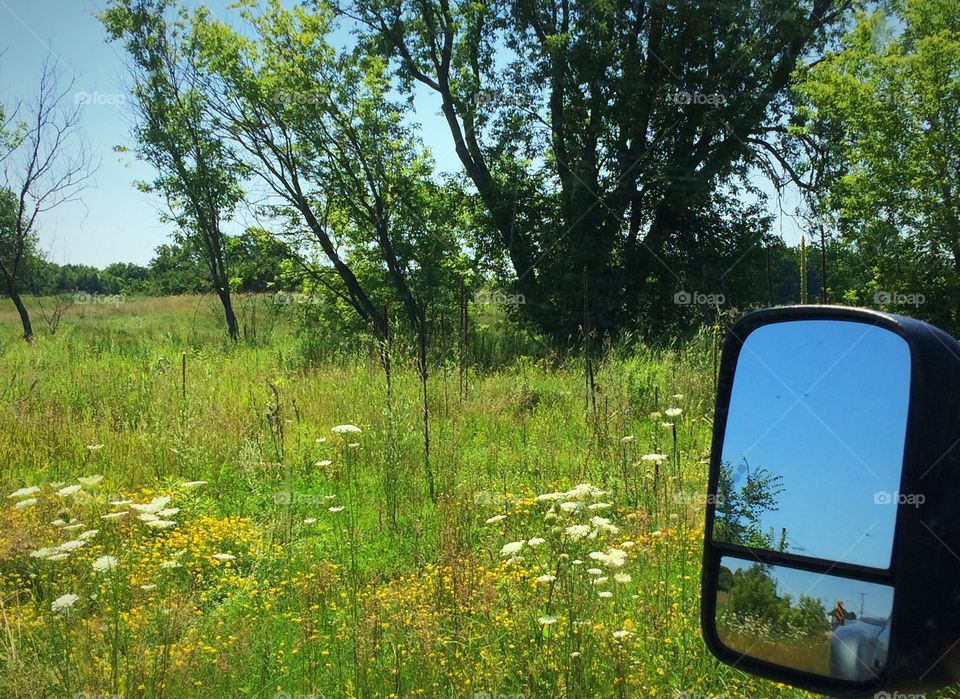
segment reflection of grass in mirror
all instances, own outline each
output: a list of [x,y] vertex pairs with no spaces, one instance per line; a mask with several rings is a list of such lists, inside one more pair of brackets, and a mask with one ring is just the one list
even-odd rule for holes
[[733,571],[722,565],[718,585],[716,617],[718,634],[725,645],[734,650],[778,664],[827,675],[829,671],[831,629],[827,619],[827,611],[820,600],[803,594],[794,601],[789,594],[778,595],[776,581],[769,566],[757,565]]

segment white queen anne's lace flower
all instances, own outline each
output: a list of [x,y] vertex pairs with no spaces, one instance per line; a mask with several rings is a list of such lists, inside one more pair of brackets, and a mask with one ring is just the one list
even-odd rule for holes
[[68,610],[79,600],[79,596],[73,593],[69,593],[61,596],[52,602],[51,608],[54,613],[60,613]]

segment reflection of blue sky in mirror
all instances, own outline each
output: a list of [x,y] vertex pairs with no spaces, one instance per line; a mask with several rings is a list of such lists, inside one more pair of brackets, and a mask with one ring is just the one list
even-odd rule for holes
[[761,467],[783,477],[778,509],[761,515],[761,530],[772,530],[777,541],[783,526],[787,529],[786,550],[800,554],[881,568],[889,566],[897,506],[876,503],[876,492],[894,493],[899,489],[909,396],[910,364],[908,344],[894,333],[862,323],[819,320],[772,324],[758,328],[746,338],[738,359],[721,459],[733,466],[735,478],[745,458],[751,470]]
[[[862,607],[863,616],[889,620],[893,604],[893,587],[886,585],[846,578],[829,574],[823,574],[782,566],[770,566],[770,571],[777,584],[777,592],[779,596],[789,595],[793,604],[797,603],[801,595],[819,599],[828,613],[833,610],[838,600],[842,602],[845,609],[860,616]],[[720,564],[733,572],[756,565],[756,561],[750,561],[733,557],[723,556]]]

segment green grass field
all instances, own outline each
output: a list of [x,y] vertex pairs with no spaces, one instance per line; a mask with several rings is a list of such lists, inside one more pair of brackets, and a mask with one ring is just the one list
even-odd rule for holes
[[[807,696],[722,666],[706,651],[699,632],[699,558],[713,397],[711,334],[678,351],[614,353],[596,369],[597,403],[587,401],[583,363],[523,356],[494,371],[470,370],[464,396],[457,366],[433,366],[429,383],[431,460],[425,464],[419,377],[411,361],[394,357],[393,395],[388,403],[383,372],[374,353],[311,366],[285,312],[243,310],[248,340],[231,347],[225,342],[210,299],[174,298],[72,306],[53,337],[42,328],[32,346],[20,341],[13,307],[0,309],[0,486],[0,697],[19,697],[699,697]],[[335,432],[337,425],[355,425],[360,432]],[[438,495],[428,496],[431,475]]]

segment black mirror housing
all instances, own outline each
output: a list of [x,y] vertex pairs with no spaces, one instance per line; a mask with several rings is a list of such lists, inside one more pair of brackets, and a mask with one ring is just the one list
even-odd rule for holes
[[[960,681],[960,343],[946,333],[926,323],[900,316],[849,307],[801,306],[763,310],[745,316],[727,333],[720,362],[708,490],[702,580],[701,622],[704,639],[710,651],[722,661],[744,671],[810,691],[836,696],[867,697],[880,692],[928,692]],[[890,565],[885,570],[782,551],[752,548],[713,539],[723,445],[738,358],[748,336],[759,328],[773,324],[815,320],[844,321],[864,324],[892,332],[904,340],[909,347],[910,369],[909,392],[900,493],[915,495],[911,502],[897,505]],[[893,587],[893,604],[889,622],[889,646],[885,665],[877,676],[865,681],[844,680],[777,664],[736,651],[724,644],[717,630],[717,596],[722,556],[732,556],[761,563]]]

